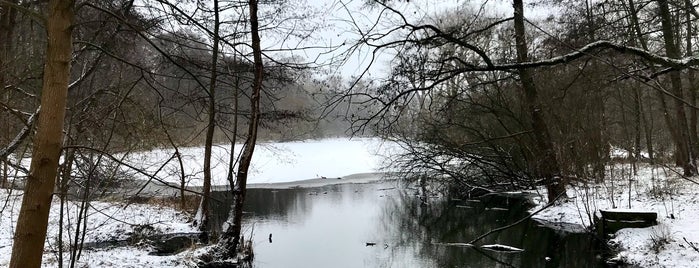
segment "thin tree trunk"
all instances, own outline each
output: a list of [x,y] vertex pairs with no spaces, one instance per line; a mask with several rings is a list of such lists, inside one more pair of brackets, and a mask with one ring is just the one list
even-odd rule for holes
[[[236,72],[233,93],[233,116],[230,151],[229,160],[227,179],[232,188],[235,184],[235,172],[234,168],[236,160],[236,144],[238,132],[237,131],[239,115],[238,116],[239,109],[238,107],[239,101],[240,75],[240,74]],[[237,64],[237,55],[234,55],[233,60],[234,63]]]
[[[690,68],[687,73],[688,77],[688,81],[689,99],[690,97],[689,103],[694,107],[689,107],[690,117],[689,130],[689,134],[691,142],[692,151],[696,154],[699,151],[699,143],[697,143],[699,136],[697,132],[698,124],[698,113],[696,108],[697,106],[697,84],[694,70]],[[692,39],[693,35],[693,30],[691,16],[691,10],[694,8],[690,0],[685,0],[686,38],[686,55],[689,57],[693,55]],[[696,155],[691,156],[696,159]]]
[[[648,50],[647,40],[643,38],[642,31],[639,22],[637,11],[633,0],[628,0],[630,17],[632,30],[636,39],[644,50]],[[664,120],[668,128],[669,133],[673,141],[678,140],[677,136],[678,136],[675,125],[667,106],[664,93],[656,89],[656,92],[661,108]],[[650,116],[646,117],[643,113],[643,105],[639,106],[644,121],[646,144],[651,164],[655,164],[653,147],[652,122],[652,117]],[[655,71],[653,67],[651,65],[651,71]]]
[[41,100],[42,110],[39,116],[29,176],[27,180],[21,208],[19,213],[10,263],[10,268],[39,268],[41,264],[48,222],[49,211],[55,184],[62,141],[62,131],[66,109],[67,94],[70,74],[70,67],[72,48],[72,22],[74,17],[73,0],[50,0],[46,27],[48,38],[46,60],[44,71]]
[[641,157],[641,118],[642,114],[641,109],[641,99],[639,90],[637,85],[632,89],[633,97],[633,109],[634,121],[633,125],[634,131],[634,162],[640,161]]
[[[672,93],[675,96],[674,101],[675,107],[677,139],[675,142],[675,147],[678,163],[683,168],[684,176],[693,176],[696,172],[696,167],[694,164],[692,145],[688,127],[684,104],[682,100],[683,94],[681,79],[679,71],[671,71],[669,75]],[[676,59],[680,57],[679,50],[675,42],[671,16],[668,5],[667,0],[658,0],[659,14],[661,19],[662,29],[666,52],[667,56],[671,58]]]
[[72,164],[74,160],[74,149],[70,149],[65,154],[65,158],[60,176],[59,185],[60,211],[58,237],[58,263],[60,268],[62,268],[64,264],[63,257],[63,245],[64,241],[63,239],[64,233],[65,220],[64,216],[66,212],[65,205],[67,201],[67,196],[68,184],[71,177],[72,169]]
[[[0,14],[0,91],[6,104],[9,104],[10,98],[9,91],[5,89],[7,68],[6,64],[9,62],[9,58],[13,42],[13,36],[16,13],[17,11],[9,5],[4,5]],[[11,131],[10,122],[3,112],[0,118],[4,125],[3,143],[9,143],[11,138]],[[0,188],[7,187],[8,183],[9,168],[7,162],[7,157],[3,157],[2,170],[0,181]],[[12,0],[9,4],[16,4],[16,0]]]
[[262,55],[260,43],[257,0],[249,0],[250,25],[253,55],[254,61],[254,79],[252,85],[252,93],[250,98],[251,106],[251,112],[247,136],[245,141],[238,168],[236,184],[232,188],[233,199],[233,203],[231,212],[225,228],[222,241],[223,245],[224,255],[230,257],[235,256],[240,242],[244,201],[246,193],[248,171],[250,166],[256,143],[258,126],[260,119],[260,94],[262,86],[263,76],[263,68]]
[[204,179],[202,191],[201,208],[201,218],[199,224],[199,230],[201,231],[200,240],[204,243],[208,243],[209,239],[209,223],[210,213],[209,209],[210,203],[211,181],[212,177],[211,172],[211,163],[213,140],[214,133],[216,125],[216,100],[215,96],[216,92],[217,67],[219,44],[219,4],[218,0],[213,0],[214,8],[214,19],[213,42],[211,65],[211,75],[208,92],[209,97],[208,114],[208,122],[205,145],[204,168]]
[[[541,159],[537,160],[536,168],[539,176],[544,178],[547,189],[547,193],[549,202],[553,202],[558,196],[565,194],[565,184],[561,177],[559,164],[556,158],[548,127],[543,116],[535,82],[532,75],[528,69],[524,68],[519,68],[518,70],[524,93],[524,101],[530,112],[533,133],[534,133],[537,150],[541,154]],[[524,23],[524,12],[522,0],[514,0],[514,24],[517,58],[518,62],[528,62],[528,55]]]

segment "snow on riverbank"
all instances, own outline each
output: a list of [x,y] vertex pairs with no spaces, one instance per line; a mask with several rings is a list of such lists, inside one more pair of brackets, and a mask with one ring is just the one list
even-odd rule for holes
[[[122,202],[91,202],[88,208],[87,232],[85,236],[85,242],[99,242],[128,239],[139,226],[147,225],[154,228],[151,232],[166,233],[186,233],[196,231],[187,222],[187,217],[182,213],[171,208],[140,204],[131,204],[127,206]],[[184,256],[170,256],[166,257],[148,256],[150,249],[146,248],[116,248],[107,250],[83,250],[78,267],[134,267],[150,264],[161,267],[187,267]],[[0,224],[0,267],[8,267],[12,248],[13,235],[22,199],[22,191],[5,189],[0,189],[0,207],[1,211]],[[58,241],[60,206],[58,199],[54,198],[50,211],[48,232],[45,246],[44,263],[41,267],[56,267],[58,256]],[[76,202],[67,202],[66,207],[64,235],[64,249],[69,249],[69,240],[73,239],[76,223],[76,217],[80,204]],[[65,252],[64,259],[68,259],[69,255]],[[131,263],[140,263],[140,265],[127,265]]]
[[[695,267],[699,261],[699,253],[689,245],[690,241],[699,248],[699,185],[681,177],[674,170],[658,166],[640,165],[637,175],[633,175],[629,165],[617,165],[608,167],[607,180],[603,183],[590,185],[587,190],[581,185],[569,187],[567,193],[570,198],[561,204],[547,209],[534,216],[534,218],[556,223],[571,223],[590,226],[593,213],[601,209],[610,209],[614,208],[657,212],[659,225],[652,227],[619,230],[611,241],[618,246],[619,252],[615,258],[624,262],[642,267]],[[538,199],[539,205],[533,211],[543,206],[545,200]],[[689,180],[697,181],[697,177]]]
[[[280,183],[325,177],[330,178],[336,178],[353,174],[378,172],[381,168],[384,159],[397,149],[397,145],[377,138],[337,138],[335,139],[313,140],[278,143],[263,143],[257,144],[249,174],[248,183],[255,184]],[[187,186],[202,186],[204,147],[180,148],[183,159],[183,165],[185,170]],[[130,155],[126,161],[146,169],[153,175],[174,153],[174,149],[159,149]],[[230,150],[229,145],[221,145],[213,147],[212,167],[213,185],[226,185],[227,166]],[[157,176],[167,182],[176,184],[180,183],[179,166],[176,159],[171,159]],[[132,174],[135,178],[148,179],[144,175]],[[236,150],[238,155],[242,146],[237,145]]]

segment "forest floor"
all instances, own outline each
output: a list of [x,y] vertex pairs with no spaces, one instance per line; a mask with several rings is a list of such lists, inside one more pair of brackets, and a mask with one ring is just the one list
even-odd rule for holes
[[[581,183],[568,187],[567,194],[569,198],[535,215],[535,219],[555,224],[566,223],[580,225],[587,227],[591,225],[593,215],[601,209],[617,209],[656,212],[658,216],[658,225],[646,228],[632,228],[622,229],[615,233],[609,243],[618,251],[612,259],[625,263],[642,267],[696,267],[699,262],[699,207],[699,185],[696,178],[684,178],[676,169],[645,164],[640,164],[635,175],[629,164],[618,164],[607,167],[607,178],[603,183],[585,184]],[[537,210],[545,205],[545,200],[538,198],[539,205],[531,211]]]

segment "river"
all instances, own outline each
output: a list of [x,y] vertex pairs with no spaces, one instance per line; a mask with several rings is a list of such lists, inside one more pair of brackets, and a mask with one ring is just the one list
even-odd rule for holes
[[[332,267],[340,268],[377,267],[604,267],[592,236],[585,233],[570,233],[545,227],[533,220],[528,220],[516,226],[483,239],[479,244],[502,244],[524,249],[523,253],[499,252],[468,247],[448,246],[444,243],[465,243],[488,231],[516,221],[527,215],[527,205],[519,199],[499,198],[479,202],[433,198],[424,203],[417,198],[414,191],[396,180],[362,184],[342,184],[313,188],[273,189],[248,189],[244,232],[247,238],[253,232],[254,267],[271,268]],[[212,206],[215,215],[213,221],[216,226],[225,218],[230,205],[223,203],[217,203]],[[226,202],[230,200],[225,192],[215,192],[213,198]]]

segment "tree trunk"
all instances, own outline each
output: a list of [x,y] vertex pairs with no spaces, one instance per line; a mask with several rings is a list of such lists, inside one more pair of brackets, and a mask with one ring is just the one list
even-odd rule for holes
[[[9,5],[4,6],[0,5],[0,92],[2,92],[3,101],[8,105],[10,100],[10,95],[8,90],[5,90],[6,81],[7,65],[11,52],[15,20],[17,11]],[[9,144],[11,139],[11,124],[5,113],[1,113],[0,120],[4,125],[3,129],[2,144]],[[2,172],[0,180],[0,188],[7,187],[8,183],[9,170],[6,157],[3,157],[2,166]],[[9,1],[10,4],[16,4],[16,0]]]
[[[524,68],[519,68],[518,70],[524,93],[524,102],[528,108],[530,113],[533,133],[535,137],[536,148],[540,155],[540,159],[533,161],[537,161],[536,168],[537,175],[544,179],[547,190],[547,194],[549,202],[553,202],[557,197],[565,194],[565,185],[560,174],[560,168],[555,153],[547,124],[546,124],[538,97],[536,85],[532,75],[528,69]],[[528,61],[527,48],[524,23],[524,13],[522,0],[514,0],[514,25],[517,57],[517,61],[521,63]]]
[[[643,38],[643,33],[640,26],[634,0],[628,0],[632,32],[633,32],[636,39],[644,50],[649,50],[647,42],[645,38]],[[668,131],[673,141],[678,140],[678,136],[675,125],[668,108],[664,93],[659,90],[656,90],[657,96],[661,106],[661,110],[665,122],[668,127]],[[645,116],[642,111],[644,108],[642,104],[639,108],[640,108],[644,123],[645,129],[646,146],[648,151],[651,164],[655,163],[653,147],[652,122],[652,115]],[[655,73],[655,68],[651,66],[651,71]],[[646,110],[650,111],[651,109]]]
[[[694,161],[692,145],[684,104],[682,100],[684,98],[680,74],[677,70],[669,73],[671,85],[671,90],[674,97],[676,124],[677,139],[675,141],[676,158],[680,167],[682,167],[685,176],[692,176],[696,174],[696,168]],[[665,0],[657,0],[660,15],[665,46],[667,56],[674,59],[680,58],[680,53],[675,41],[671,17],[667,1]]]
[[73,0],[50,0],[49,5],[46,29],[48,38],[46,60],[44,71],[41,99],[42,110],[39,115],[37,130],[34,141],[34,149],[28,177],[15,233],[10,264],[10,268],[37,268],[41,266],[42,257],[48,222],[49,211],[55,184],[59,159],[61,153],[62,131],[66,109],[66,103],[69,80],[72,48],[72,22],[74,17]]
[[200,205],[201,209],[201,217],[199,220],[199,229],[201,233],[200,239],[205,243],[208,243],[208,233],[210,210],[209,212],[210,201],[211,181],[212,177],[211,172],[211,163],[213,140],[214,133],[216,125],[215,123],[216,111],[216,100],[215,95],[216,89],[217,67],[219,44],[219,28],[220,24],[219,15],[219,4],[218,0],[213,0],[214,8],[214,20],[213,43],[211,67],[211,75],[208,93],[209,98],[208,113],[208,122],[205,145],[204,166],[204,179],[202,191],[203,191]]
[[[240,74],[236,73],[235,76],[233,92],[233,119],[232,126],[230,151],[229,160],[227,179],[232,188],[235,184],[235,176],[234,169],[236,158],[236,144],[238,132],[239,106],[239,98],[240,78]],[[234,55],[233,60],[234,64],[238,62],[237,55]]]
[[258,127],[260,119],[260,96],[263,78],[263,67],[261,47],[260,44],[257,0],[249,0],[250,24],[251,35],[254,64],[254,79],[252,85],[252,92],[250,100],[251,108],[250,120],[248,126],[248,132],[241,156],[238,168],[236,184],[232,187],[233,201],[232,209],[223,232],[222,240],[222,245],[224,252],[224,256],[230,257],[235,256],[239,245],[241,234],[241,225],[243,213],[243,208],[246,192],[246,186],[248,173],[256,143]]
[[[689,129],[689,134],[691,142],[690,147],[695,154],[699,151],[699,143],[696,142],[699,137],[697,131],[698,125],[698,121],[697,104],[697,84],[694,70],[690,68],[687,73],[688,77],[689,103],[694,107],[689,107],[690,116]],[[694,8],[690,0],[685,0],[686,40],[686,56],[691,57],[693,54],[692,40],[693,34],[692,19],[690,10]],[[692,155],[693,159],[697,159],[696,155]]]

